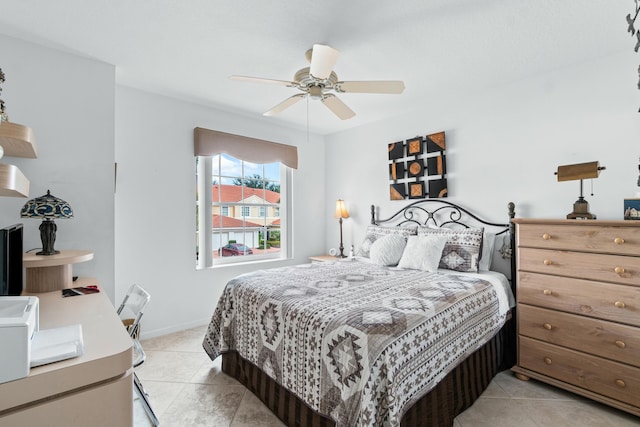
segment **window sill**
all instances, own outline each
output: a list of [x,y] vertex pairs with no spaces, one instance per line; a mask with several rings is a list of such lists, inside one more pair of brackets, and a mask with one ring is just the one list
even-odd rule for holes
[[215,263],[211,266],[205,267],[196,266],[196,270],[202,270],[217,269],[229,267],[244,266],[253,265],[270,264],[280,262],[290,261],[293,258],[287,257],[282,257],[266,256],[264,257],[256,258],[249,260],[245,260],[240,257],[228,257],[233,259],[225,262]]

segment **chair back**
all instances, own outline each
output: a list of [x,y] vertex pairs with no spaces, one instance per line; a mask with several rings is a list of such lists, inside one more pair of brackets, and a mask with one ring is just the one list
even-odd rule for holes
[[129,289],[123,301],[117,311],[117,313],[123,322],[131,337],[137,340],[140,320],[143,314],[145,309],[151,298],[149,293],[137,284],[133,284]]

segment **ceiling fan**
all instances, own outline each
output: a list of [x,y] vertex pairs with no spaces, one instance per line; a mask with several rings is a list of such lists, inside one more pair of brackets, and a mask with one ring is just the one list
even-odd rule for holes
[[356,116],[354,112],[332,92],[343,93],[362,93],[399,94],[403,92],[405,86],[402,81],[339,81],[338,76],[333,70],[339,55],[339,51],[326,45],[316,44],[306,52],[306,57],[311,66],[300,69],[296,72],[292,81],[278,80],[254,77],[233,75],[230,79],[239,81],[272,84],[295,88],[303,92],[290,97],[263,114],[267,116],[271,116],[279,113],[308,96],[314,99],[319,99],[340,119],[345,120]]

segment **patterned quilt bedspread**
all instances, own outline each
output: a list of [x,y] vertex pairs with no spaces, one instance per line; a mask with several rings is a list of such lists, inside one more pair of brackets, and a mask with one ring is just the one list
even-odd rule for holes
[[504,290],[494,286],[480,275],[434,273],[385,267],[359,261],[309,264],[258,271],[239,276],[228,283],[217,305],[203,343],[205,350],[212,359],[225,351],[234,350],[260,368],[318,412],[336,421],[337,426],[399,426],[404,411],[432,388],[462,360],[489,340],[504,324],[508,304],[502,304]]

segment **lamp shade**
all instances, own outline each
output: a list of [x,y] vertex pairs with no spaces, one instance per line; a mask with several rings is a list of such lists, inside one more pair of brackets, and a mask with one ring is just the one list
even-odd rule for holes
[[24,205],[21,211],[20,216],[24,218],[42,218],[46,219],[67,218],[73,218],[73,210],[67,202],[52,195],[48,189],[47,194],[30,200]]
[[591,162],[560,166],[559,165],[556,173],[558,182],[574,180],[598,178],[600,171],[605,169],[605,167],[600,167],[598,160],[593,162]]
[[336,203],[335,219],[336,218],[349,218],[349,214],[342,199],[338,199]]

